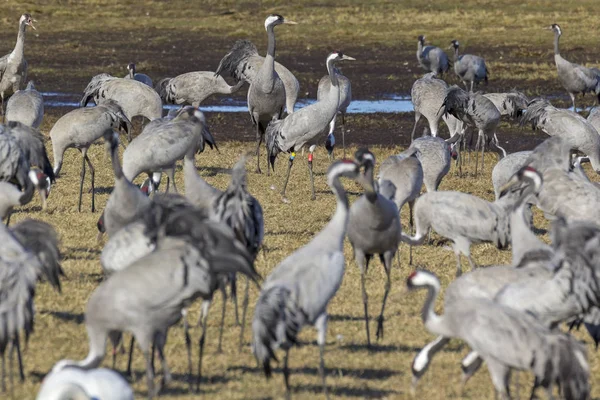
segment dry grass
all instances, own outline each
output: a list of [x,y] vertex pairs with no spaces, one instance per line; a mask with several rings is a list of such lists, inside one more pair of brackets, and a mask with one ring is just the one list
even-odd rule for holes
[[[84,194],[84,212],[76,212],[80,157],[78,151],[70,150],[66,155],[62,175],[51,191],[48,213],[41,212],[37,200],[16,214],[15,221],[28,217],[38,218],[53,224],[61,236],[66,275],[61,296],[45,284],[39,284],[36,298],[37,326],[25,356],[27,379],[26,384],[16,384],[8,399],[32,399],[43,376],[61,358],[83,359],[89,350],[83,318],[86,300],[102,280],[99,258],[101,245],[97,244],[95,223],[100,213],[90,213],[90,194]],[[386,312],[385,339],[375,343],[373,352],[366,350],[359,273],[352,259],[351,246],[346,243],[347,270],[343,285],[329,307],[330,318],[326,352],[328,383],[334,398],[409,398],[410,364],[417,350],[434,337],[424,330],[419,314],[424,294],[400,295],[405,278],[414,267],[408,266],[408,247],[401,245],[401,265],[394,264],[392,292]],[[258,259],[257,268],[264,277],[283,258],[308,241],[328,220],[334,211],[335,201],[325,182],[324,173],[328,165],[325,150],[320,147],[315,160],[317,201],[309,200],[308,178],[304,158],[299,156],[290,181],[288,196],[292,204],[283,204],[277,191],[271,190],[271,185],[281,186],[286,159],[278,159],[276,175],[270,178],[249,173],[249,188],[262,204],[265,211],[266,234],[265,238],[266,256]],[[223,354],[215,354],[221,298],[217,295],[210,316],[202,393],[217,398],[282,398],[284,391],[279,368],[271,381],[265,381],[247,346],[241,354],[237,349],[238,328],[234,326],[232,308],[228,309]],[[418,389],[419,396],[426,399],[459,398],[460,360],[469,350],[458,341],[453,341],[436,359]],[[320,397],[320,382],[317,371],[318,357],[314,329],[306,329],[300,337],[304,345],[291,351],[292,382],[295,399]],[[250,145],[246,143],[221,143],[221,155],[209,150],[196,158],[200,173],[213,185],[224,188],[230,179],[227,170]],[[166,355],[175,379],[160,398],[183,399],[196,397],[187,393],[185,348],[181,326],[171,329]],[[445,287],[454,278],[455,268],[453,253],[434,234],[434,244],[415,248],[415,264],[438,273]],[[440,189],[466,191],[488,199],[493,198],[490,174],[495,155],[487,154],[488,168],[481,178],[458,179],[451,170]],[[91,147],[90,156],[96,168],[97,205],[102,210],[113,184],[112,174],[101,145]],[[367,281],[371,315],[377,315],[382,297],[385,275],[377,260],[369,272]],[[500,251],[489,244],[473,245],[473,257],[481,266],[510,262],[510,251]],[[492,398],[494,392],[486,370],[482,370],[468,384],[464,398],[472,399]],[[139,378],[135,384],[136,396],[145,397],[145,381],[142,377],[144,363],[138,351],[134,365]],[[590,345],[590,359],[595,397],[600,396],[598,376],[600,360]],[[373,148],[379,162],[400,148]],[[357,185],[345,181],[352,202],[360,192]],[[57,116],[49,115],[42,130],[47,133]],[[536,225],[540,228],[548,227],[540,215],[536,215]],[[119,356],[118,369],[124,370],[126,356]],[[251,290],[251,308],[255,302],[258,291]],[[180,189],[184,187],[180,171],[176,176]],[[577,336],[589,343],[589,339],[580,332]],[[103,364],[110,367],[110,354]],[[199,330],[194,328],[193,334],[197,341]],[[406,206],[401,219],[407,221]],[[196,319],[198,310],[196,305],[192,319]]]

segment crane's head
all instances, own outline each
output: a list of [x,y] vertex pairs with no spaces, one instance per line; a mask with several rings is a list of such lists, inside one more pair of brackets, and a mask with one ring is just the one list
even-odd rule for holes
[[126,70],[133,72],[135,75],[136,65],[135,63],[129,63],[126,68],[128,69]]
[[410,274],[407,279],[407,288],[410,290],[416,289],[424,287],[432,287],[440,289],[440,284],[439,280],[436,275],[428,271],[420,269],[417,269]]
[[513,191],[521,190],[525,187],[529,188],[528,192],[537,194],[540,191],[543,181],[542,175],[535,169],[528,165],[518,170],[504,186],[502,186],[500,193],[500,197],[505,196],[508,192]]
[[24,24],[29,26],[35,30],[36,30],[35,25],[34,27],[33,22],[37,22],[36,20],[32,18],[32,16],[28,13],[26,13],[22,15],[20,19],[20,24]]
[[553,31],[560,36],[561,36],[562,32],[560,26],[557,24],[555,23],[550,26],[544,29],[552,30]]
[[331,53],[330,53],[327,59],[328,64],[331,61],[335,62],[345,60],[356,60],[355,58],[348,56],[344,54],[340,51],[335,51]]
[[34,185],[38,192],[40,196],[42,203],[42,209],[46,211],[47,205],[46,200],[49,195],[51,187],[51,182],[49,177],[41,170],[39,168],[33,167],[28,174],[29,178]]
[[373,153],[369,150],[366,148],[361,148],[354,153],[355,160],[359,165],[364,166],[368,165],[373,166],[375,165],[375,157]]
[[419,35],[418,38],[418,40],[423,46],[425,42],[425,36],[423,35]]
[[273,27],[282,24],[286,24],[295,25],[298,23],[293,21],[289,20],[278,14],[271,14],[266,18],[265,23],[265,28],[267,31],[269,27]]
[[449,43],[451,43],[449,48],[458,49],[460,44],[458,40],[453,40]]

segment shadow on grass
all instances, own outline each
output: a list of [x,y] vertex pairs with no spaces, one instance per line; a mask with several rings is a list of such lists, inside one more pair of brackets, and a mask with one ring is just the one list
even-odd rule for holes
[[[326,373],[328,377],[336,378],[340,376],[347,377],[351,377],[356,379],[373,380],[385,380],[396,375],[401,375],[402,373],[398,371],[387,369],[371,369],[367,368],[363,369],[343,368],[334,368],[326,367]],[[317,367],[303,367],[301,368],[291,368],[290,370],[291,376],[298,374],[316,376],[320,376],[319,372]],[[243,366],[233,366],[228,368],[228,370],[240,371],[243,373],[248,373],[262,375],[263,371],[262,368]],[[282,375],[282,370],[279,366],[271,370],[277,375]]]
[[[329,392],[337,396],[341,396],[365,398],[380,398],[398,394],[398,392],[393,390],[388,390],[364,387],[360,388],[356,387],[340,386],[339,387],[333,386],[334,387],[328,386]],[[318,385],[301,385],[299,386],[292,386],[292,392],[307,392],[322,393],[322,387]]]
[[[369,346],[365,343],[355,344],[345,344],[339,347],[340,349],[352,352],[365,351],[373,353],[403,352],[414,353],[421,351],[423,347],[421,346],[390,345],[379,345],[375,343],[371,343],[371,346]],[[459,353],[463,351],[463,346],[462,344],[456,347],[446,347],[441,351],[455,353]]]
[[66,322],[73,322],[77,324],[82,324],[84,321],[84,313],[74,313],[58,311],[41,310],[40,313],[43,314],[47,314]]
[[214,167],[198,167],[197,170],[202,172],[203,175],[212,177],[217,175],[220,174],[225,174],[230,175],[232,174],[232,170],[228,168]]

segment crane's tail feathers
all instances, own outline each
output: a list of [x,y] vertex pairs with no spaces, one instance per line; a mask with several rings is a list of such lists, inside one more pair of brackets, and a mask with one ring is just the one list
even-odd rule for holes
[[275,351],[282,345],[287,346],[293,345],[297,340],[297,335],[302,323],[298,317],[301,313],[293,311],[298,307],[294,306],[291,293],[288,288],[281,286],[274,286],[262,291],[256,306],[252,324],[252,351],[258,362],[263,368],[264,373],[267,378],[271,376],[271,371],[270,360],[278,361],[275,355]]
[[245,67],[244,63],[249,57],[259,55],[256,46],[251,42],[247,40],[237,40],[234,44],[232,48],[221,60],[214,75],[222,75],[226,71],[237,80],[245,80],[244,71]]
[[266,142],[268,160],[274,172],[274,164],[278,154],[281,152],[277,142],[277,138],[281,131],[281,127],[284,120],[272,120],[266,128],[265,133],[265,144]]
[[526,111],[523,115],[520,122],[521,126],[531,123],[532,129],[537,129],[537,128],[541,121],[545,119],[547,112],[547,107],[552,107],[550,102],[542,98],[535,98],[530,101],[527,106]]
[[38,271],[52,286],[60,292],[61,288],[60,280],[59,276],[64,275],[60,262],[61,258],[58,236],[56,232],[52,226],[45,222],[31,219],[26,219],[12,227],[13,233],[17,239],[24,247],[37,256],[40,262],[41,271]]
[[86,87],[83,94],[80,104],[81,107],[85,107],[88,103],[97,93],[105,82],[109,80],[114,79],[111,75],[103,73],[93,77]]
[[559,385],[562,397],[568,400],[583,399],[589,398],[590,391],[589,378],[590,371],[588,362],[586,349],[584,345],[568,334],[558,333],[561,337],[557,342],[556,356],[558,360],[557,370],[553,377],[557,384]]
[[220,153],[215,140],[212,134],[206,126],[207,125],[204,125],[202,131],[202,137],[203,139],[209,146],[212,150],[214,148],[216,151]]
[[445,99],[440,109],[444,109],[444,114],[449,114],[460,120],[466,115],[468,111],[469,93],[465,91],[457,85],[453,85],[447,90]]
[[171,82],[170,82],[172,78],[168,77],[162,79],[158,81],[154,88],[157,93],[158,93],[160,98],[162,99],[165,104],[173,104],[173,95],[172,91]]

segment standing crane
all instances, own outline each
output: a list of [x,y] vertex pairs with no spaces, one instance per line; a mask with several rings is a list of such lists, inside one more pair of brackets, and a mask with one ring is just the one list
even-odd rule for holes
[[86,171],[86,164],[90,167],[92,199],[91,210],[95,212],[95,192],[94,184],[95,170],[87,154],[89,147],[108,132],[112,134],[113,130],[118,130],[122,127],[126,132],[130,131],[131,123],[118,103],[114,101],[107,101],[94,107],[86,107],[73,110],[64,115],[56,121],[49,134],[52,144],[55,165],[54,174],[58,176],[62,168],[64,152],[69,148],[75,148],[81,151],[82,161],[78,207],[78,211],[81,211],[83,187]]
[[136,64],[134,63],[129,63],[127,66],[128,74],[123,78],[128,79],[132,79],[145,84],[152,88],[153,88],[153,82],[151,78],[147,75],[142,73],[136,73]]
[[[355,59],[340,52],[333,52],[325,59],[332,86],[332,90],[323,99],[303,108],[281,120],[272,121],[268,126],[266,132],[266,140],[269,161],[274,169],[275,158],[281,151],[290,153],[286,177],[281,194],[285,198],[285,193],[296,152],[322,132],[338,112],[340,89],[334,68],[334,64],[339,61]],[[315,194],[312,167],[312,151],[308,158],[308,163],[311,180],[312,199],[316,199]]]
[[0,106],[2,114],[5,112],[4,103],[5,96],[18,91],[27,79],[27,70],[28,64],[24,57],[25,36],[27,25],[36,30],[32,22],[36,22],[29,13],[21,14],[19,22],[19,29],[16,43],[12,52],[0,58]]
[[546,29],[554,31],[554,58],[557,69],[559,81],[566,90],[571,98],[573,107],[573,112],[577,112],[575,105],[575,95],[581,92],[584,96],[586,92],[592,92],[597,96],[600,103],[600,71],[596,68],[588,68],[568,61],[561,56],[559,48],[559,41],[562,34],[562,30],[558,24],[553,24]]
[[[262,63],[253,74],[249,71],[245,71],[245,78],[250,84],[247,97],[248,101],[248,107],[253,124],[256,128],[256,135],[257,145],[256,149],[257,159],[257,173],[261,173],[259,155],[260,145],[263,140],[267,126],[272,119],[281,119],[286,102],[286,87],[275,66],[275,50],[276,46],[274,28],[281,24],[296,24],[296,22],[288,20],[277,14],[271,14],[266,18],[264,26],[267,32],[268,40],[267,54]],[[246,58],[255,54],[256,48],[248,42],[237,42],[233,49],[221,61],[215,74],[221,74],[225,69],[236,76],[239,63],[244,64],[243,69],[247,68],[245,62]],[[293,104],[288,104],[288,113],[293,112]]]
[[276,360],[275,351],[280,348],[284,350],[283,375],[288,399],[290,392],[288,360],[291,347],[296,344],[299,331],[306,325],[314,325],[317,329],[317,338],[320,356],[319,373],[322,379],[323,391],[327,396],[327,388],[325,378],[324,349],[326,341],[327,319],[327,306],[341,285],[345,269],[345,261],[343,251],[343,244],[349,217],[349,204],[344,188],[340,181],[340,177],[347,177],[355,180],[370,190],[370,184],[360,172],[360,167],[355,161],[335,161],[327,170],[327,181],[335,195],[337,204],[335,213],[327,225],[307,244],[290,255],[276,266],[264,283],[255,310],[252,326],[253,335],[252,344],[253,352],[267,379],[272,374],[271,360]]
[[7,102],[5,120],[9,122],[14,121],[22,123],[33,128],[38,129],[42,122],[44,114],[43,98],[40,92],[36,90],[33,81],[29,81],[25,90],[19,90],[13,94]]
[[[348,238],[353,248],[355,260],[360,269],[361,277],[361,287],[364,310],[367,339],[367,345],[371,347],[368,311],[368,298],[365,286],[365,276],[368,270],[369,264],[373,255],[378,254],[386,273],[385,290],[380,314],[378,318],[376,335],[377,339],[383,338],[384,332],[383,326],[385,305],[391,286],[391,275],[393,259],[398,249],[401,237],[401,230],[399,209],[393,200],[376,191],[374,187],[374,179],[375,157],[371,152],[365,149],[359,149],[355,155],[355,160],[365,168],[364,177],[369,183],[364,195],[360,197],[351,205],[347,231]],[[394,181],[384,181],[390,185],[392,197],[397,188]],[[380,182],[381,187],[385,186]]]
[[433,46],[425,46],[425,36],[418,35],[417,60],[423,69],[436,75],[438,74],[442,75],[449,70],[450,65],[447,54],[440,48]]
[[[472,92],[474,84],[484,80],[487,84],[489,73],[484,59],[478,56],[467,54],[459,55],[459,40],[452,40],[450,47],[454,49],[454,69],[456,74],[465,86],[465,90]],[[470,90],[467,83],[470,82]]]

